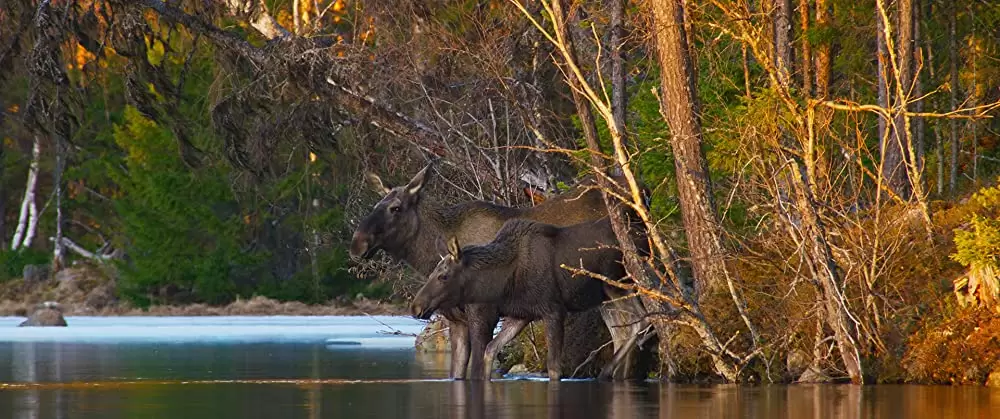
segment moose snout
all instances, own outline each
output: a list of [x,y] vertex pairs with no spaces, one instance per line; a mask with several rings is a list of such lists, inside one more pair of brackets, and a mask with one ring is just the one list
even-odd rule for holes
[[413,317],[418,319],[425,320],[429,320],[434,310],[431,310],[426,306],[417,301],[413,301],[410,306],[410,310]]
[[352,237],[351,247],[350,245],[349,253],[352,258],[359,258],[363,257],[367,252],[369,248],[370,237],[366,234],[359,232],[355,232]]

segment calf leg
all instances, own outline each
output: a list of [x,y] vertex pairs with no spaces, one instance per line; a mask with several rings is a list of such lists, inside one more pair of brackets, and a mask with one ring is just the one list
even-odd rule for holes
[[[499,315],[495,312],[477,312],[470,316],[469,323],[469,333],[471,344],[471,351],[469,365],[471,371],[469,378],[475,380],[488,379],[490,375],[481,376],[481,373],[484,369],[484,355],[487,344],[493,336],[493,331],[499,321]],[[503,328],[508,327],[505,321]],[[492,364],[485,364],[488,366]]]
[[468,324],[463,321],[449,320],[449,335],[452,354],[450,373],[451,377],[457,380],[463,380],[466,376],[466,368],[468,363],[470,347],[469,346],[469,333]]
[[484,373],[486,379],[490,378],[494,361],[502,348],[519,334],[531,321],[528,320],[509,318],[504,318],[500,332],[490,341],[485,350],[482,369],[478,370]]
[[561,377],[561,355],[563,343],[565,312],[558,312],[550,315],[544,319],[546,330],[546,337],[548,349],[547,368],[550,381],[558,381]]

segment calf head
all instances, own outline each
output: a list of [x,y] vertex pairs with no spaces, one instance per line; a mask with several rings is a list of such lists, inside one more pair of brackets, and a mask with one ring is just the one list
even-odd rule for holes
[[448,242],[448,254],[444,256],[429,276],[427,281],[417,294],[411,303],[410,309],[414,317],[421,319],[429,319],[436,310],[446,310],[461,305],[462,291],[465,280],[465,274],[468,270],[467,264],[463,261],[457,238],[451,237]]
[[382,200],[375,205],[371,213],[362,220],[353,235],[349,254],[353,257],[369,258],[380,248],[393,249],[403,246],[416,235],[419,227],[419,210],[418,206],[421,198],[421,192],[429,175],[430,164],[414,176],[407,185],[391,188],[385,187],[377,176],[373,174],[367,175],[374,185],[385,194]]

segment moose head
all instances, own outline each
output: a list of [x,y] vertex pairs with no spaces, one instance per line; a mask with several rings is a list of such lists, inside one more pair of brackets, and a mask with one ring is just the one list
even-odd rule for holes
[[391,250],[400,248],[409,240],[413,239],[419,227],[419,205],[422,195],[422,191],[430,172],[432,162],[415,175],[406,185],[393,188],[386,188],[378,176],[370,173],[366,175],[373,185],[385,194],[381,201],[376,204],[370,214],[362,220],[353,235],[350,250],[350,256],[357,258],[369,258],[379,249]]
[[435,311],[448,309],[461,305],[462,289],[465,280],[464,273],[468,268],[462,258],[462,252],[456,237],[451,237],[447,242],[448,251],[429,276],[427,281],[414,298],[410,306],[412,315],[419,319],[429,319]]

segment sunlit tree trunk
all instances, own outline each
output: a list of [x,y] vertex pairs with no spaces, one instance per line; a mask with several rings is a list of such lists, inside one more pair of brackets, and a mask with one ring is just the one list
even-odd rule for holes
[[[699,106],[696,90],[696,73],[691,61],[684,21],[683,0],[652,1],[655,41],[660,69],[661,93],[661,113],[670,128],[670,141],[674,156],[677,187],[683,222],[688,243],[697,291],[714,286],[720,286],[726,280],[725,255],[721,242],[719,225],[715,215],[707,162],[702,145],[702,129],[698,118]],[[721,359],[715,358],[716,370],[725,376],[729,368]],[[733,376],[726,379],[735,380],[735,372],[730,372]]]
[[[896,44],[896,53],[898,73],[893,81],[891,76],[892,66],[887,66],[884,74],[887,87],[892,83],[898,83],[896,90],[904,92],[904,95],[894,95],[893,106],[894,120],[890,127],[884,150],[883,163],[881,167],[883,178],[891,189],[904,200],[910,198],[912,191],[912,186],[908,178],[906,165],[905,152],[911,145],[911,133],[904,114],[908,111],[907,101],[913,79],[913,0],[896,0],[897,31]],[[883,32],[879,32],[881,38]]]
[[789,86],[792,70],[792,50],[791,43],[792,13],[791,0],[771,0],[773,3],[774,12],[773,21],[773,28],[775,51],[775,65],[779,72],[779,79],[783,85]]
[[41,150],[41,146],[39,137],[35,135],[32,150],[32,159],[29,168],[24,195],[20,209],[18,223],[11,244],[11,250],[17,250],[21,248],[30,246],[37,227],[37,209],[35,198]]
[[798,7],[800,20],[801,58],[801,63],[800,67],[803,93],[810,97],[812,93],[812,48],[811,43],[808,38],[808,32],[810,28],[810,13],[809,0],[799,0]]
[[[923,2],[919,0],[915,0],[917,6],[912,8],[912,31],[913,35],[912,46],[909,50],[914,52],[913,63],[911,67],[914,73],[914,90],[913,97],[918,100],[915,104],[915,112],[922,113],[925,107],[925,102],[922,98],[923,94],[923,86],[922,67],[926,65],[924,49],[921,46],[921,21]],[[917,176],[924,186],[920,189],[926,190],[926,184],[923,184],[923,180],[925,148],[925,127],[924,118],[917,116],[913,118],[914,133],[913,133],[916,150],[917,161],[913,162],[913,166],[918,170]]]
[[[880,108],[887,110],[890,108],[888,89],[890,65],[888,61],[890,57],[885,37],[882,35],[885,29],[884,24],[879,14],[880,13],[877,9],[875,18],[877,26],[876,45],[877,75],[876,81],[877,85],[877,103]],[[889,117],[879,113],[878,120],[879,160],[884,165],[888,165],[887,159],[891,151],[889,150],[891,142],[889,128]],[[886,169],[884,168],[880,171],[884,176]]]
[[[816,79],[815,94],[819,97],[826,97],[829,93],[829,85],[831,61],[830,50],[830,46],[828,42],[823,42],[816,46],[815,73]],[[816,27],[820,29],[826,29],[829,25],[829,7],[826,0],[816,0]]]
[[[948,8],[948,24],[949,64],[950,109],[953,111],[958,108],[958,100],[960,87],[958,61],[957,18],[957,6],[953,2]],[[954,194],[956,193],[958,175],[958,165],[960,148],[958,130],[958,121],[952,118],[949,123],[950,125],[950,145],[951,143],[950,164],[949,193]]]
[[[698,118],[699,106],[696,90],[695,71],[691,64],[689,47],[681,23],[681,15],[674,17],[670,6],[681,7],[675,0],[661,2],[665,7],[654,7],[656,22],[667,22],[657,27],[655,41],[660,69],[662,91],[661,96],[661,114],[671,130],[670,142],[673,151],[677,180],[678,196],[698,291],[721,284],[722,279],[722,264],[724,260],[714,208],[707,162],[702,145],[701,125]],[[677,19],[677,24],[671,24],[671,19]]]

